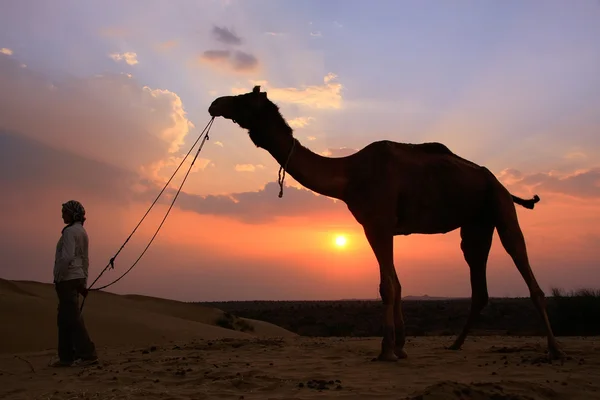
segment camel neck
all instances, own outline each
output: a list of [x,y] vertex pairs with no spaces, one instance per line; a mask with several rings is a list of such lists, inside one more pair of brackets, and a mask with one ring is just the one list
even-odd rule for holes
[[260,146],[270,153],[281,166],[285,167],[287,162],[286,172],[303,186],[319,194],[338,199],[342,199],[346,182],[344,162],[340,159],[325,157],[315,153],[301,144],[297,139],[292,136],[290,128],[286,126],[285,131],[275,126],[267,128],[268,132],[263,133],[270,139]]

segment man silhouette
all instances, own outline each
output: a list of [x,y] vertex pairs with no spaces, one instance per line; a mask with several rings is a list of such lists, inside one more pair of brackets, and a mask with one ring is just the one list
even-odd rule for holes
[[62,205],[62,216],[65,226],[56,247],[54,270],[54,280],[55,288],[58,298],[58,313],[57,317],[58,333],[58,358],[49,364],[54,367],[85,365],[98,361],[95,346],[90,339],[79,310],[79,294],[87,296],[87,282],[89,262],[88,253],[88,245],[89,241],[87,233],[83,226],[85,219],[85,210],[81,203],[75,200],[70,200]]

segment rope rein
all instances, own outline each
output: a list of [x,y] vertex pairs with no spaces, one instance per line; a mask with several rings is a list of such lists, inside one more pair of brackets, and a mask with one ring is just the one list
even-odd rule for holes
[[[188,152],[151,205],[142,218],[128,237],[98,276],[86,290],[81,306],[80,311],[82,311],[87,296],[87,292],[94,290],[100,290],[108,287],[116,283],[120,280],[132,270],[144,255],[156,237],[170,212],[190,172],[206,141],[209,140],[209,132],[216,117],[212,117],[202,132],[196,140]],[[93,286],[104,273],[109,269],[114,269],[114,263],[116,258],[131,238],[158,200],[176,174],[201,138],[203,138],[201,143],[171,203],[166,213],[156,231],[147,245],[141,254],[128,270],[115,280],[103,286],[92,289]]]
[[[295,147],[297,141],[294,137],[293,142],[290,151],[289,151],[287,159],[285,163],[285,166],[281,165],[279,170],[278,177],[278,181],[280,188],[279,194],[278,197],[282,199],[283,193],[283,185],[287,168],[288,165]],[[283,173],[282,175],[282,171],[283,169]]]

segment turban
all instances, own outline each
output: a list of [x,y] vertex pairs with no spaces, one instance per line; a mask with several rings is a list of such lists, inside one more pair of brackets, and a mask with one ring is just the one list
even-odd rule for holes
[[85,210],[82,204],[75,200],[71,200],[61,205],[65,211],[71,218],[75,222],[79,222],[83,223],[85,220]]

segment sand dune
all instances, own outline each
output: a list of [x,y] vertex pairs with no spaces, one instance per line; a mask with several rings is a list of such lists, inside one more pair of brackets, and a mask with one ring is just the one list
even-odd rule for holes
[[485,400],[600,399],[600,338],[560,338],[570,358],[563,363],[548,363],[545,357],[545,339],[541,337],[515,337],[499,336],[469,337],[462,351],[455,352],[444,349],[452,340],[448,337],[421,337],[408,339],[407,348],[410,358],[394,363],[371,362],[379,349],[379,338],[314,338],[300,337],[266,322],[252,321],[256,332],[246,333],[215,326],[214,320],[224,315],[221,311],[213,308],[141,296],[120,296],[107,293],[93,293],[85,310],[88,325],[99,348],[100,362],[95,366],[55,369],[47,367],[47,362],[55,353],[55,301],[51,286],[32,282],[9,282],[0,280],[0,349],[0,399],[303,399],[320,398],[444,400]]
[[[295,336],[295,334],[269,323],[241,318],[254,328],[253,332],[245,332],[219,327],[216,321],[226,315],[223,311],[199,305],[142,296],[122,296],[104,292],[92,292],[87,299],[84,310],[84,318],[91,336],[98,346],[143,345],[158,344],[175,340],[230,338],[250,338],[254,336]],[[11,353],[37,351],[55,348],[57,340],[56,323],[57,300],[53,285],[35,282],[8,281],[0,280],[0,353]]]

